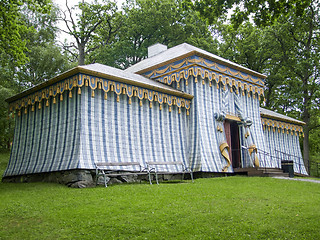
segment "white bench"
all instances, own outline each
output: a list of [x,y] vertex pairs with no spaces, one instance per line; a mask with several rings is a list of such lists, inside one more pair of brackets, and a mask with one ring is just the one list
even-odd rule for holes
[[[159,184],[158,177],[159,174],[166,174],[164,175],[171,174],[181,174],[182,176],[182,181],[184,178],[184,174],[189,172],[192,182],[194,182],[193,178],[193,174],[191,170],[183,164],[183,162],[178,161],[176,162],[147,162],[148,173],[149,175],[149,181],[151,185],[152,183],[151,178],[151,174],[155,174],[157,184]],[[174,171],[175,172],[168,171],[164,171],[163,168],[165,165],[174,166],[178,166],[178,170],[179,168],[182,170]]]
[[[138,162],[115,162],[111,163],[105,162],[98,162],[100,163],[95,163],[96,167],[96,184],[97,184],[99,176],[103,176],[104,178],[104,182],[106,188],[107,186],[107,177],[113,177],[131,175],[144,175],[148,174],[148,169],[144,167]],[[130,166],[135,166],[139,167],[139,171],[128,171],[128,172],[124,170],[114,169],[114,167],[128,167]]]

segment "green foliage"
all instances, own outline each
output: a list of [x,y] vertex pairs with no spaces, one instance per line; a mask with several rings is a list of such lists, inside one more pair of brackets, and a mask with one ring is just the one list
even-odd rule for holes
[[33,11],[36,11],[44,13],[48,12],[50,10],[50,6],[51,0],[4,0],[0,2],[0,21],[1,25],[0,30],[0,55],[7,55],[10,59],[15,65],[20,65],[26,62],[27,58],[25,54],[26,49],[26,41],[21,38],[21,32],[28,30],[19,17],[20,15],[20,11],[22,6],[26,6]]
[[312,125],[313,127],[310,131],[310,155],[313,155],[312,159],[317,161],[320,162],[320,140],[319,142],[320,136],[320,115],[319,111],[316,113],[314,113],[314,117],[312,119],[311,127]]
[[129,1],[125,8],[121,19],[122,23],[111,42],[105,37],[109,35],[103,31],[99,32],[99,38],[95,45],[101,45],[105,40],[111,44],[106,44],[101,48],[94,52],[90,56],[90,62],[98,62],[116,67],[125,68],[142,60],[147,57],[147,48],[152,45],[159,42],[170,47],[186,42],[213,52],[216,51],[217,44],[212,38],[211,33],[205,21],[201,20],[199,16],[196,12],[184,9],[180,0],[139,0],[135,1]]
[[235,26],[239,26],[243,21],[247,21],[250,17],[258,26],[272,25],[280,16],[286,16],[284,17],[292,16],[292,12],[294,17],[303,16],[305,12],[308,7],[312,2],[311,0],[289,0],[291,1],[283,0],[253,0],[255,1],[249,0],[194,0],[196,1],[188,0],[184,0],[186,6],[192,7],[199,12],[205,18],[211,23],[213,23],[220,17],[227,14],[232,8],[233,11],[231,16],[231,20]]
[[1,131],[0,140],[0,151],[5,150],[3,149],[9,150],[11,145],[11,143],[13,140],[14,121],[10,116],[9,118],[8,105],[5,101],[5,99],[13,95],[13,90],[3,87],[0,84],[0,127]]
[[68,62],[66,56],[61,54],[61,48],[51,43],[47,43],[40,46],[34,46],[30,47],[30,51],[28,54],[29,62],[20,67],[17,73],[17,77],[19,80],[20,84],[27,87],[35,85],[40,83],[46,80],[48,80],[57,75],[69,69],[71,65]]
[[320,196],[319,184],[268,178],[226,177],[227,178],[199,179],[194,183],[150,185],[146,184],[126,184],[88,189],[71,189],[61,185],[40,183],[0,184],[0,235],[1,239],[87,239],[98,238],[103,239],[107,237],[111,239],[280,239],[319,239],[318,223],[320,208]]
[[230,60],[238,63],[246,67],[255,71],[265,73],[270,66],[270,60],[274,53],[274,46],[273,42],[266,33],[265,29],[258,28],[249,22],[245,22],[236,29],[232,25],[222,24],[217,24],[217,30],[219,31],[219,35],[223,40],[219,45],[219,52],[218,54]]

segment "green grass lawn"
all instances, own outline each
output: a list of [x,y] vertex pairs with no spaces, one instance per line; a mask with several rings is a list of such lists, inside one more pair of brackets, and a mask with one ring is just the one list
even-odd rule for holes
[[[130,184],[114,185],[107,188],[102,187],[83,189],[72,189],[61,185],[44,183],[0,184],[0,239],[320,239],[320,184],[268,178],[228,177],[227,178],[197,179],[194,184],[189,182],[170,184],[166,183],[158,185],[138,184]],[[1,154],[0,159],[0,169],[3,173],[3,162],[7,161],[8,154]]]

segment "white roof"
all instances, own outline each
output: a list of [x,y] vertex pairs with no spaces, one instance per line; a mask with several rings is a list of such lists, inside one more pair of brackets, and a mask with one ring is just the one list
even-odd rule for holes
[[276,112],[263,108],[260,107],[260,113],[262,117],[269,117],[275,119],[286,121],[292,122],[300,125],[304,125],[305,123],[301,121],[295,119],[282,114],[280,114]]
[[127,72],[123,70],[104,65],[102,64],[96,63],[94,64],[84,65],[76,67],[65,72],[47,81],[41,83],[5,100],[9,103],[32,93],[38,91],[55,83],[73,75],[79,73],[83,73],[95,75],[100,75],[107,78],[118,81],[155,90],[156,91],[165,92],[190,99],[194,97],[193,96],[182,91],[173,88],[169,86],[159,82],[149,79],[138,74]]
[[213,59],[219,61],[237,69],[242,70],[243,70],[252,74],[257,75],[262,78],[266,78],[266,76],[260,73],[259,73],[247,68],[228,60],[206,51],[186,43],[185,43],[178,45],[156,55],[149,58],[143,60],[130,67],[125,70],[127,72],[137,73],[145,69],[147,69],[160,64],[183,56],[188,54],[192,52],[196,52],[200,54]]
[[148,86],[175,92],[182,92],[169,86],[159,82],[152,80],[141,75],[129,72],[125,72],[124,70],[119,69],[105,65],[97,63],[95,63],[93,64],[78,66],[80,69],[84,69],[95,72],[96,73],[101,73],[109,76],[113,78],[118,78],[127,80],[132,81],[133,86],[135,82],[136,83],[139,83],[144,85],[148,85]]

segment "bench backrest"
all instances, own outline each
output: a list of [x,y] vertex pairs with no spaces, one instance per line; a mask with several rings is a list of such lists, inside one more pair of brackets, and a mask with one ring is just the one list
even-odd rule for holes
[[101,167],[114,166],[140,166],[140,163],[138,162],[114,162],[110,163],[106,162],[101,162],[99,163],[95,163],[97,167]]
[[147,162],[148,165],[184,165],[183,162],[179,161],[175,162]]

